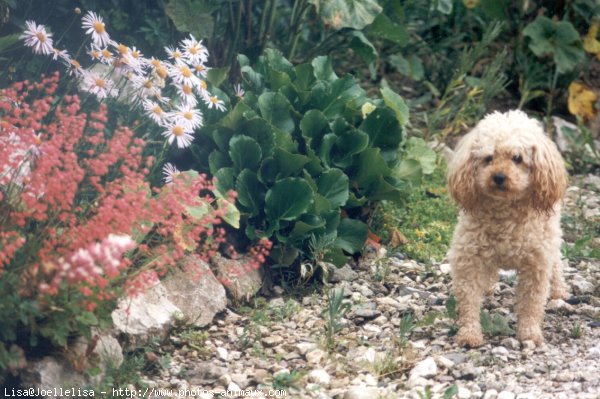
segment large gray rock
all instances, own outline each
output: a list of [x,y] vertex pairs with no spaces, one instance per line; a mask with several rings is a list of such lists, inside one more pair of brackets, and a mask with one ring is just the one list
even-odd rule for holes
[[66,360],[50,357],[45,357],[37,361],[30,361],[26,372],[21,375],[21,388],[37,388],[50,391],[46,398],[56,398],[61,397],[59,392],[54,396],[53,390],[58,389],[76,388],[85,386],[89,383],[82,374],[76,372]]
[[208,325],[216,314],[224,310],[226,306],[226,298],[224,288],[218,281],[207,264],[196,257],[190,256],[183,261],[185,271],[178,270],[144,293],[134,298],[120,299],[117,309],[111,314],[116,330],[127,335],[131,344],[138,345],[147,341],[150,336],[164,337],[175,320],[183,320],[200,327]]
[[193,257],[187,257],[186,262],[193,262],[193,273],[179,272],[173,274],[166,278],[162,283],[166,290],[168,300],[178,307],[184,319],[196,326],[203,327],[211,323],[215,315],[225,310],[227,302],[225,290],[219,282],[211,270],[208,264],[200,259]]
[[147,291],[133,298],[124,298],[119,300],[117,309],[112,312],[112,318],[115,329],[119,332],[125,334],[128,338],[129,343],[135,346],[144,343],[152,336],[164,336],[167,332],[175,316],[181,314],[180,309],[168,299],[167,291],[163,284],[159,283]]
[[261,268],[258,269],[251,267],[248,258],[244,257],[237,259],[229,259],[218,255],[210,260],[216,271],[217,277],[223,282],[227,293],[232,302],[237,304],[249,301],[258,292],[262,285],[263,277]]

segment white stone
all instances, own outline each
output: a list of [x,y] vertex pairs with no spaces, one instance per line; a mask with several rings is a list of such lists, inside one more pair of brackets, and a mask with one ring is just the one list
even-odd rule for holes
[[451,271],[451,267],[449,263],[443,263],[439,265],[440,271],[441,273],[445,274],[449,274]]
[[324,387],[329,387],[331,382],[331,376],[323,369],[314,369],[309,373],[308,377],[309,381],[314,382],[312,383],[318,384]]
[[470,390],[464,387],[460,386],[458,388],[458,393],[457,395],[459,399],[468,399],[472,397],[472,394]]
[[325,356],[325,352],[319,349],[316,349],[309,352],[307,352],[305,356],[308,363],[313,364],[319,364]]
[[296,345],[297,350],[300,355],[304,355],[308,352],[316,348],[317,345],[315,343],[307,342],[301,342]]
[[496,398],[499,399],[515,399],[516,397],[516,396],[513,392],[507,391],[501,391],[497,396]]
[[173,304],[179,308],[184,320],[189,322],[198,327],[204,327],[210,324],[216,314],[225,310],[227,305],[227,300],[224,287],[218,281],[207,263],[200,259],[194,256],[188,256],[181,262],[187,270],[191,272],[178,271],[165,278],[162,282],[167,292],[167,297]]
[[114,325],[116,330],[127,335],[136,343],[147,340],[150,334],[154,334],[161,335],[165,333],[174,315],[181,314],[180,309],[167,298],[167,292],[164,286],[160,283],[141,294],[133,298],[119,299],[117,308],[111,314]]
[[452,360],[447,358],[448,357],[440,356],[438,357],[436,357],[436,363],[442,367],[449,369],[453,368],[455,364]]
[[355,386],[357,387],[351,387],[343,394],[343,399],[370,399],[377,398],[382,394],[381,390],[375,387]]
[[593,347],[588,350],[587,359],[600,359],[600,346],[597,346]]
[[410,384],[412,387],[411,380],[413,383],[422,378],[425,379],[435,377],[437,373],[437,366],[433,357],[429,357],[417,363],[414,368],[410,371],[409,376],[409,386]]
[[486,391],[483,397],[483,399],[496,399],[498,395],[498,394],[497,390],[493,389],[490,389]]
[[498,347],[494,347],[491,352],[494,356],[503,357],[504,357],[508,356],[509,352],[505,347],[499,346]]
[[220,359],[224,361],[228,361],[229,357],[229,353],[227,349],[222,347],[218,347],[217,349],[216,347],[217,357]]

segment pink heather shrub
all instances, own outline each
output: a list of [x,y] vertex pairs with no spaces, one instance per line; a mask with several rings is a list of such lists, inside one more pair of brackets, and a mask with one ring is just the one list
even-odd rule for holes
[[[18,288],[20,295],[34,297],[44,294],[54,295],[65,287],[76,287],[87,299],[87,309],[93,309],[97,300],[111,299],[123,289],[132,294],[146,288],[171,269],[188,253],[209,260],[224,242],[224,229],[220,227],[225,211],[213,195],[215,188],[205,176],[187,172],[179,173],[165,187],[152,189],[146,181],[154,159],[143,155],[145,143],[126,127],[118,126],[112,131],[107,128],[107,106],[101,105],[93,112],[82,112],[80,99],[76,96],[65,96],[60,100],[55,97],[59,76],[55,73],[38,83],[20,82],[0,91],[0,270],[17,270],[22,279]],[[258,267],[263,261],[271,243],[262,242],[251,250],[252,258],[248,267]],[[234,203],[234,193],[222,200]]]

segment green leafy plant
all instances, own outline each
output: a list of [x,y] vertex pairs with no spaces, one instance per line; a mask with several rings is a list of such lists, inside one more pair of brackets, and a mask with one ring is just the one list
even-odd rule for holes
[[539,16],[523,29],[523,34],[530,39],[528,47],[537,57],[551,56],[556,66],[557,73],[562,74],[573,70],[578,63],[584,60],[584,52],[581,46],[581,42],[579,34],[570,22],[564,21],[556,21],[544,16]]
[[[333,243],[320,258],[338,265],[344,264],[348,256],[361,250],[367,236],[367,224],[351,216],[371,202],[382,200],[400,201],[408,185],[404,177],[396,175],[396,169],[402,170],[403,145],[405,138],[403,125],[408,119],[408,110],[401,97],[387,89],[382,90],[382,99],[370,99],[351,75],[340,77],[334,72],[329,57],[317,57],[310,63],[294,66],[277,50],[267,50],[256,66],[251,67],[247,58],[240,55],[241,72],[249,88],[225,117],[203,130],[192,151],[199,169],[208,170],[218,180],[217,188],[224,193],[234,189],[238,193],[237,204],[241,214],[241,225],[250,241],[262,237],[272,237],[276,242],[271,254],[276,267],[292,265],[301,255],[310,253],[310,244],[320,240]],[[415,166],[414,158],[410,163],[411,167]]]
[[571,328],[570,334],[571,338],[578,339],[580,339],[582,336],[583,335],[582,328],[581,324],[577,323]]
[[508,322],[505,318],[498,314],[490,314],[489,312],[481,310],[480,319],[483,333],[488,334],[493,336],[500,335],[514,335],[515,331],[508,325]]
[[348,312],[351,308],[351,306],[348,302],[344,302],[343,290],[339,289],[329,290],[327,294],[327,307],[322,310],[321,314],[325,319],[325,336],[327,348],[333,349],[335,336],[343,327],[341,320]]
[[272,381],[272,385],[274,389],[279,390],[287,390],[291,388],[298,389],[298,384],[302,378],[306,375],[305,371],[292,370],[291,372],[281,372],[273,376]]

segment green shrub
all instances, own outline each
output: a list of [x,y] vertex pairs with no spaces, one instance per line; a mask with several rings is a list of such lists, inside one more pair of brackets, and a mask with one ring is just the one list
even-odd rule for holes
[[419,174],[421,154],[401,163],[401,152],[405,138],[404,125],[408,118],[408,111],[401,97],[387,89],[381,90],[383,99],[370,100],[352,76],[337,77],[328,57],[317,57],[310,63],[294,66],[276,50],[267,50],[255,67],[251,67],[246,56],[240,56],[241,72],[250,89],[222,119],[203,130],[192,151],[200,168],[210,171],[218,180],[217,188],[223,192],[234,190],[238,193],[237,205],[242,215],[242,225],[248,238],[252,240],[262,237],[273,238],[276,243],[271,255],[277,265],[289,266],[301,255],[309,255],[311,242],[329,242],[321,259],[342,265],[349,255],[361,250],[367,236],[367,225],[353,216],[354,210],[374,201],[385,200],[400,201],[403,197],[403,189],[409,186],[405,178]]

